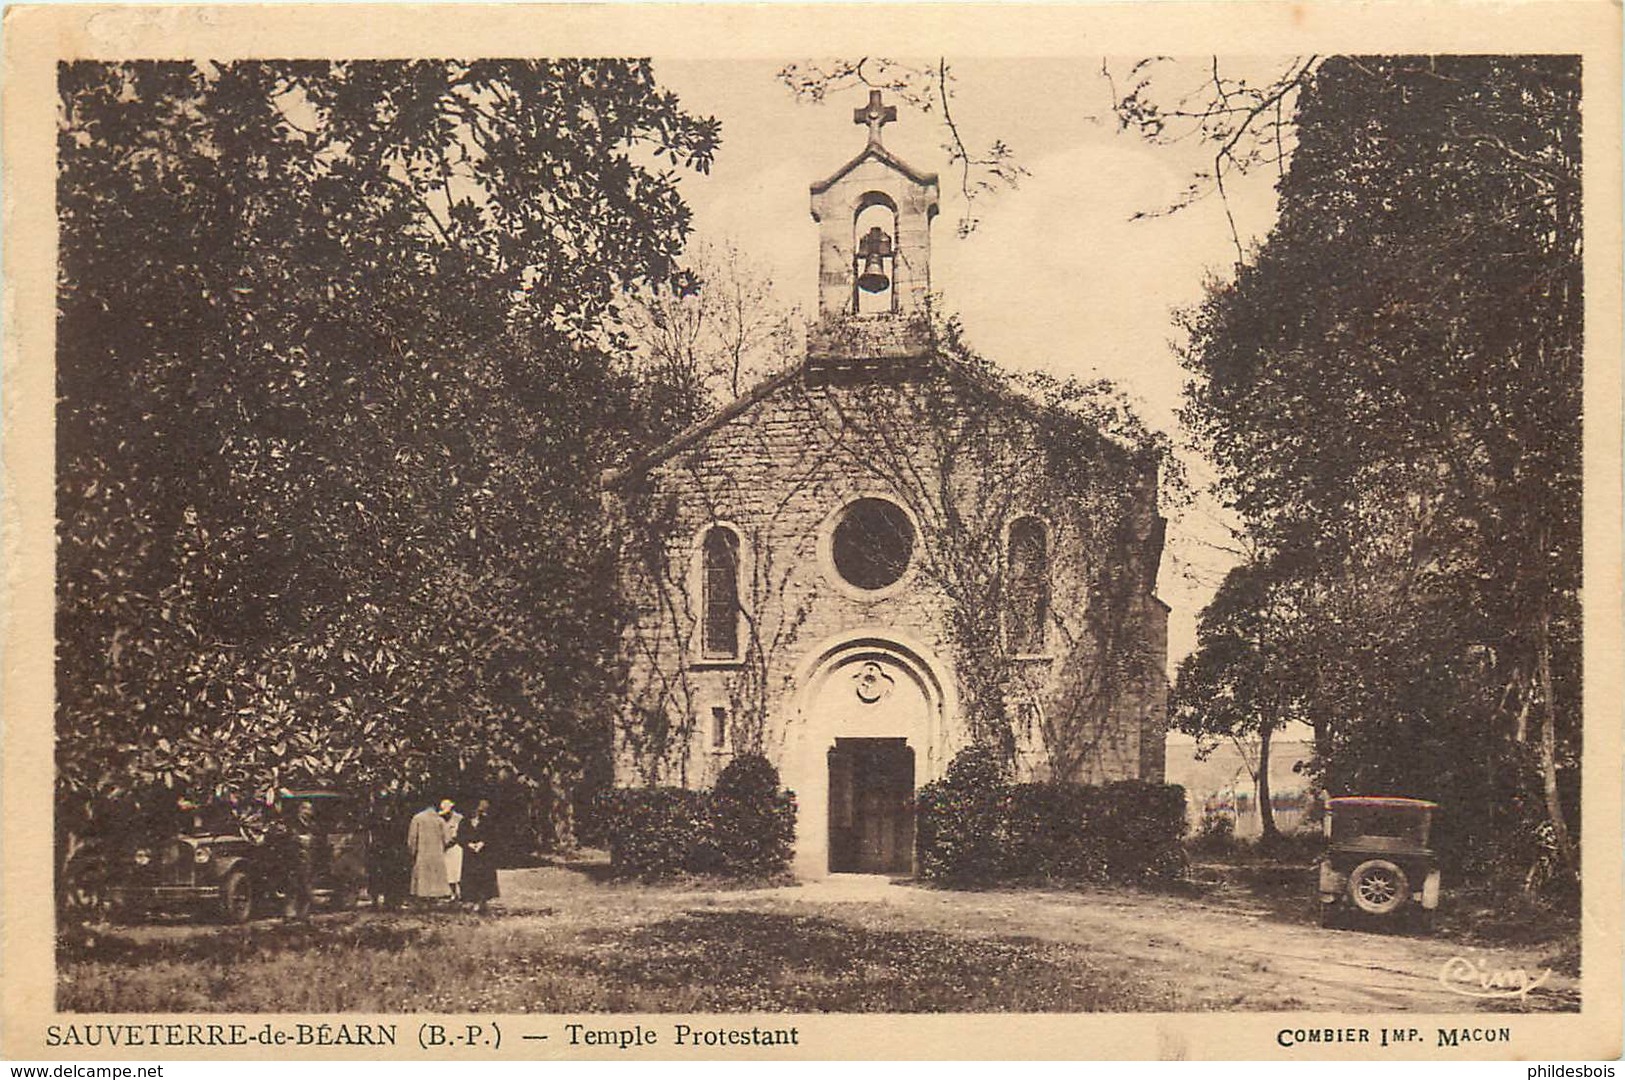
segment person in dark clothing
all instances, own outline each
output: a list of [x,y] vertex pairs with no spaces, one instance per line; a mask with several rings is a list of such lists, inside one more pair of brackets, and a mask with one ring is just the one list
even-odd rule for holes
[[271,870],[271,880],[282,894],[284,916],[291,919],[308,919],[313,901],[315,832],[313,807],[305,800],[291,815],[280,806],[268,827],[265,844]]
[[393,910],[401,906],[409,891],[410,861],[402,843],[407,831],[407,822],[400,809],[399,796],[382,792],[374,801],[368,823],[367,848],[368,892],[374,907],[386,906]]
[[463,820],[459,832],[459,838],[464,850],[461,891],[462,900],[483,913],[488,910],[489,901],[499,895],[497,876],[495,834],[491,817],[489,800],[480,799],[475,810]]

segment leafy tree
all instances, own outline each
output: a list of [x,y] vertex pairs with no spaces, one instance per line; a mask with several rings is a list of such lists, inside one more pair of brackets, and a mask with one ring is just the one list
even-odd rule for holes
[[1302,621],[1302,607],[1287,581],[1276,579],[1274,566],[1255,560],[1231,571],[1197,622],[1198,649],[1180,663],[1171,703],[1172,721],[1178,730],[1197,737],[1199,754],[1219,739],[1257,740],[1257,765],[1251,767],[1257,788],[1263,837],[1267,843],[1279,836],[1272,809],[1269,774],[1272,737],[1290,721],[1304,719],[1304,694],[1294,639]]
[[291,781],[379,785],[507,781],[569,794],[607,764],[615,606],[594,478],[644,424],[603,327],[626,287],[671,283],[689,224],[676,169],[707,169],[718,142],[717,122],[687,115],[640,61],[573,61],[73,63],[60,67],[58,368],[58,798],[64,834],[86,827],[109,801],[167,791],[256,790]]
[[1311,672],[1324,775],[1333,789],[1385,781],[1446,799],[1463,848],[1534,833],[1571,876],[1579,871],[1569,817],[1580,743],[1581,259],[1578,62],[1565,56],[1328,58],[1303,77],[1295,121],[1297,147],[1280,184],[1280,220],[1260,251],[1190,317],[1187,365],[1194,377],[1185,419],[1219,467],[1229,496],[1266,552],[1289,558],[1316,629],[1295,659]]

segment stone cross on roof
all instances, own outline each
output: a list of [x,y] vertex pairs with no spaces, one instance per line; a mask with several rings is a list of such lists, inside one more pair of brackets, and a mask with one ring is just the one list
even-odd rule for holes
[[867,125],[869,130],[868,141],[870,145],[877,146],[881,145],[881,129],[886,123],[895,121],[897,117],[896,106],[883,106],[881,102],[882,93],[878,88],[870,91],[868,105],[854,110],[854,123]]

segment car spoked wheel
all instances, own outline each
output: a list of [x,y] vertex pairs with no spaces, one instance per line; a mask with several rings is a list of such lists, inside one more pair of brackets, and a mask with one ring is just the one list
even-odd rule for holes
[[1373,915],[1389,915],[1403,906],[1409,897],[1409,885],[1405,874],[1397,864],[1385,859],[1372,859],[1360,864],[1350,874],[1348,888],[1350,899],[1360,910]]

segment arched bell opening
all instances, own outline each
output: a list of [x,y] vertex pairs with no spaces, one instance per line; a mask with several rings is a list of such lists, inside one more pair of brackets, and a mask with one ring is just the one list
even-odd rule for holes
[[860,198],[854,215],[853,258],[853,311],[858,314],[888,314],[897,311],[897,284],[896,280],[898,220],[897,208],[892,199],[880,192],[868,192]]

